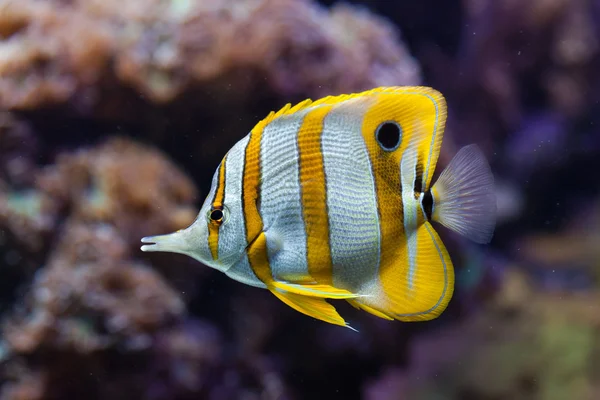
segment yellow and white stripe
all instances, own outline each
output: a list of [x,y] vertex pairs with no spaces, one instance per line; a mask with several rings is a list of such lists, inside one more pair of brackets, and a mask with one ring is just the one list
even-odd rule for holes
[[245,153],[250,137],[246,136],[241,140],[228,152],[225,161],[225,178],[224,205],[228,214],[224,223],[220,226],[219,231],[218,251],[220,264],[227,266],[223,271],[230,277],[243,283],[258,287],[265,287],[264,283],[259,280],[250,267],[246,251],[247,241],[245,227],[245,218],[242,206],[242,194],[243,174],[245,162]]
[[[266,237],[272,276],[277,280],[296,282],[306,282],[310,281],[307,263],[306,244],[307,238],[303,221],[300,174],[300,160],[298,140],[298,135],[308,110],[303,110],[290,115],[284,115],[267,124],[263,131],[261,143],[261,162],[260,205],[259,212],[267,229]],[[281,243],[285,244],[286,251],[281,251]]]
[[[440,94],[428,88],[410,88],[391,91],[385,90],[380,92],[375,103],[366,110],[362,130],[362,134],[367,146],[375,180],[381,239],[381,251],[379,279],[373,283],[374,300],[364,300],[365,305],[375,308],[390,317],[403,320],[429,319],[438,315],[445,307],[449,299],[449,287],[453,282],[451,265],[439,238],[429,235],[424,225],[414,188],[420,172],[424,170],[420,183],[421,190],[427,190],[439,152],[442,133],[438,128],[445,120],[445,104]],[[402,130],[401,142],[396,150],[388,152],[381,149],[374,135],[379,124],[389,120],[398,122]],[[429,265],[420,263],[419,253],[426,253]],[[380,291],[385,294],[385,299],[380,299]],[[418,160],[426,160],[424,168]]]
[[332,266],[329,235],[329,221],[327,203],[327,187],[321,140],[323,129],[323,121],[330,111],[332,106],[324,105],[313,109],[305,116],[297,135],[297,140],[299,152],[299,161],[301,196],[302,216],[306,240],[306,258],[308,274],[311,279],[318,283],[332,285]]
[[272,277],[269,262],[266,245],[260,246],[261,242],[265,241],[263,229],[263,221],[258,209],[261,194],[260,189],[261,174],[260,147],[264,126],[260,126],[252,131],[250,135],[249,142],[246,148],[245,155],[242,192],[242,207],[245,220],[245,228],[247,247],[247,255],[250,267],[259,280],[268,285],[272,281]]
[[[431,89],[412,88],[405,90],[375,90],[368,96],[344,96],[327,98],[314,103],[305,102],[291,109],[287,107],[263,120],[251,132],[244,156],[242,199],[246,235],[248,264],[256,277],[268,287],[279,280],[301,285],[322,284],[371,296],[352,303],[381,316],[406,320],[429,319],[445,307],[451,282],[449,261],[440,240],[425,223],[416,191],[428,189],[439,151],[441,133],[436,130],[446,116],[443,101]],[[375,133],[380,123],[394,120],[402,127],[402,141],[396,150],[384,151],[376,140]],[[422,252],[436,253],[426,257],[430,265],[421,265]],[[434,283],[427,281],[433,267]]]
[[324,121],[322,137],[322,151],[324,155],[324,169],[327,180],[326,190],[331,255],[334,285],[348,290],[360,292],[363,285],[376,277],[379,265],[380,251],[380,233],[374,177],[366,146],[361,134],[364,114],[361,110],[365,108],[366,99],[355,99],[337,105],[329,112]]

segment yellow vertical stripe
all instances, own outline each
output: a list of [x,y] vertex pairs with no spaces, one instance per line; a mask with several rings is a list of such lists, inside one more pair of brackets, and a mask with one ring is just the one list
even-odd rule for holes
[[276,113],[272,112],[255,126],[250,134],[250,139],[246,148],[243,178],[242,192],[247,244],[248,244],[247,253],[250,265],[257,278],[268,286],[273,282],[271,270],[268,257],[266,237],[263,231],[263,221],[257,206],[260,198],[261,173],[261,164],[260,155],[262,134],[266,126],[276,119],[285,115],[290,115],[312,104],[310,100],[306,100],[292,107],[289,103]]
[[326,191],[326,180],[321,143],[323,121],[333,106],[322,106],[310,112],[306,115],[298,134],[299,161],[301,196],[304,222],[307,240],[307,257],[308,271],[312,278],[321,284],[332,285],[332,265],[329,238]]
[[[400,170],[400,161],[411,133],[410,133],[398,114],[398,98],[394,96],[388,96],[384,94],[377,97],[376,102],[368,108],[363,121],[362,131],[372,166],[376,190],[380,229],[380,256],[379,277],[383,290],[390,299],[392,304],[387,304],[386,311],[394,313],[402,311],[393,306],[403,301],[394,301],[399,294],[403,293],[407,284],[408,258],[403,219],[403,205],[401,193]],[[389,152],[382,150],[375,137],[375,133],[379,124],[387,120],[396,120],[402,128],[402,136],[400,145],[396,150]]]
[[[400,177],[400,163],[409,146],[416,149],[418,161],[429,160],[438,154],[439,148],[432,148],[441,138],[442,132],[437,132],[437,138],[432,142],[432,135],[438,114],[437,106],[426,89],[414,89],[392,93],[382,93],[377,96],[375,103],[368,108],[363,121],[362,130],[374,174],[381,234],[379,280],[388,300],[385,312],[393,315],[419,312],[415,308],[419,304],[414,302],[414,296],[427,296],[427,301],[436,301],[441,293],[418,293],[408,290],[409,284],[410,268],[407,237],[404,231],[404,215]],[[401,144],[396,150],[389,152],[382,150],[374,136],[379,124],[389,120],[396,121],[401,127]],[[427,186],[432,169],[424,175],[425,186]],[[435,167],[435,159],[431,168]]]
[[247,252],[250,265],[256,276],[264,283],[268,285],[272,280],[272,276],[269,264],[266,242],[266,238],[263,232],[263,222],[258,209],[258,203],[260,195],[260,181],[261,173],[260,156],[261,140],[263,131],[266,124],[264,120],[251,131],[250,139],[246,148],[242,190],[244,218],[245,216],[246,236],[248,247]]
[[[212,208],[219,208],[223,206],[224,199],[225,193],[225,172],[226,156],[222,161],[219,168],[218,177],[218,182],[214,198],[212,204]],[[218,254],[219,232],[220,224],[213,222],[209,222],[209,229],[208,240],[209,246],[213,260],[218,260]]]

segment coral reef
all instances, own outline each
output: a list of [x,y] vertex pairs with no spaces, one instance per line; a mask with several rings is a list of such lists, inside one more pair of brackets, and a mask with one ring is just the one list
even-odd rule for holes
[[[395,38],[395,32],[389,24],[367,12],[341,5],[329,11],[309,1],[285,0],[256,0],[204,2],[154,0],[121,2],[116,1],[79,0],[66,3],[62,1],[2,0],[0,4],[0,32],[3,38],[0,50],[0,108],[29,109],[76,99],[91,107],[101,100],[106,78],[122,89],[132,87],[153,102],[166,103],[195,85],[207,84],[234,70],[242,70],[264,79],[274,92],[288,94],[300,92],[318,96],[341,91],[356,90],[400,82],[417,83],[419,74],[418,65]],[[240,96],[245,92],[237,88],[234,96]],[[245,84],[257,85],[249,80]]]
[[122,235],[129,245],[136,244],[144,233],[152,229],[168,231],[191,223],[197,212],[192,204],[197,198],[196,190],[192,182],[156,150],[121,138],[113,138],[95,148],[77,151],[71,154],[60,154],[53,165],[46,166],[38,175],[37,184],[40,190],[59,203],[61,208],[73,219],[83,222],[102,222],[112,225]]
[[[11,141],[35,141],[28,136],[20,137],[25,131],[14,128],[4,133],[3,144],[7,147],[2,159],[5,165],[9,166],[17,161],[23,167],[6,167],[5,179],[0,182],[0,226],[3,232],[3,249],[5,266],[23,279],[29,279],[41,264],[46,264],[50,246],[56,246],[64,225],[93,224],[104,225],[119,232],[118,238],[126,243],[120,246],[129,251],[149,229],[169,231],[191,222],[197,212],[192,203],[197,198],[195,186],[171,163],[166,160],[156,151],[125,139],[114,138],[93,149],[81,149],[73,153],[65,152],[58,155],[55,163],[38,167],[35,163],[35,157],[11,148]],[[20,168],[27,168],[27,179],[20,177]],[[65,252],[80,238],[73,236],[74,243],[64,244]]]
[[37,274],[31,288],[31,298],[25,299],[23,310],[5,327],[4,336],[6,343],[12,351],[19,353],[31,353],[40,348],[54,348],[86,354],[120,342],[126,348],[148,345],[147,332],[151,332],[183,313],[184,307],[180,298],[154,271],[145,266],[125,261],[126,247],[123,240],[114,228],[106,224],[89,225],[75,224],[66,227],[54,254],[50,255],[48,265]]
[[[46,390],[70,391],[66,389],[48,389],[56,379],[63,381],[74,370],[66,364],[54,371],[52,360],[57,357],[67,364],[71,358],[76,367],[88,355],[111,349],[139,350],[150,346],[152,334],[181,318],[184,312],[183,300],[155,271],[131,259],[132,243],[139,240],[140,229],[153,228],[168,229],[190,222],[196,213],[190,203],[195,197],[195,189],[189,180],[157,152],[123,139],[112,139],[94,148],[58,155],[56,164],[32,169],[32,186],[25,190],[28,200],[12,179],[7,178],[3,228],[14,236],[13,246],[21,244],[28,249],[23,258],[43,259],[45,266],[37,271],[27,295],[3,326],[3,349],[10,360],[5,367],[5,380],[12,376],[17,382],[3,384],[2,398],[44,398]],[[49,206],[31,205],[37,199]],[[35,362],[27,361],[29,357],[40,358]],[[141,167],[136,180],[131,177]],[[41,232],[46,234],[38,242]],[[13,196],[24,196],[17,200]]]
[[0,225],[21,244],[27,252],[33,253],[41,250],[45,240],[51,233],[55,223],[56,208],[52,202],[47,196],[32,189],[37,169],[35,162],[37,139],[26,122],[18,119],[9,112],[0,112],[0,194]]

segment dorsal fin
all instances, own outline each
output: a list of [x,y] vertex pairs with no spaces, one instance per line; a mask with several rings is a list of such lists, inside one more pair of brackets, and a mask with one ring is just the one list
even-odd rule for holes
[[292,106],[292,104],[288,103],[279,110],[277,112],[273,111],[256,125],[255,129],[259,127],[261,128],[270,123],[281,116],[290,115],[307,108],[323,105],[331,105],[340,103],[352,99],[375,94],[386,93],[390,93],[398,91],[405,91],[409,89],[415,92],[431,92],[430,88],[418,86],[408,87],[391,86],[389,87],[379,87],[366,91],[355,93],[336,95],[331,95],[314,101],[310,99],[304,100]]

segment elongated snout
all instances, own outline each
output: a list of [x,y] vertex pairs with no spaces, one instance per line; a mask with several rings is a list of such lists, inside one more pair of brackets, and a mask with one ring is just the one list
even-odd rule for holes
[[145,252],[170,252],[188,255],[193,251],[190,245],[193,242],[190,237],[190,228],[186,229],[182,229],[172,233],[145,237],[141,239],[141,242],[146,244],[141,246],[141,250]]

